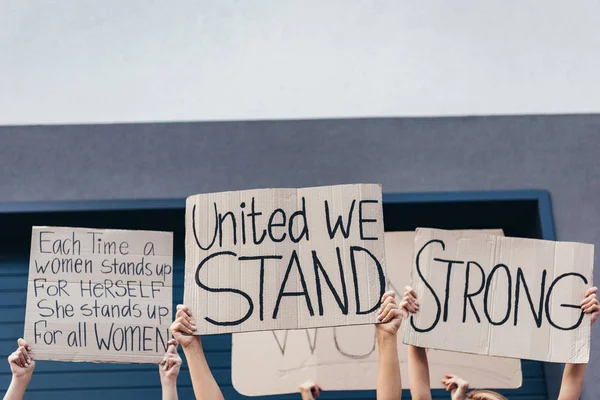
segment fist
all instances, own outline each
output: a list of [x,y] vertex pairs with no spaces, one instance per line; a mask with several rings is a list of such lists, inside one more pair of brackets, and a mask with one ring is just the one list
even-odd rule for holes
[[308,380],[300,386],[300,390],[302,397],[303,400],[312,400],[317,398],[320,394],[321,390],[322,390],[320,386],[313,381],[312,380]]
[[36,364],[34,360],[31,358],[29,346],[24,339],[18,339],[18,349],[8,356],[8,360],[11,371],[13,376],[17,378],[30,378],[34,370]]
[[183,346],[184,348],[199,340],[199,336],[192,336],[196,330],[195,322],[189,309],[186,305],[177,305],[177,312],[175,316],[175,320],[172,324],[170,328],[171,333],[177,342]]
[[400,327],[402,320],[406,315],[401,308],[397,306],[395,298],[396,294],[394,291],[388,291],[382,296],[380,308],[377,313],[377,321],[381,323],[376,325],[376,329],[379,334],[385,333],[386,334],[395,335]]

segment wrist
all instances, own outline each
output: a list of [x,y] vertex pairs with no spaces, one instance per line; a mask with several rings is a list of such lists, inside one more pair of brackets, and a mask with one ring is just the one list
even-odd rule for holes
[[176,387],[177,385],[177,376],[161,376],[161,383],[163,387],[163,388],[167,388]]
[[386,331],[382,329],[377,329],[376,332],[377,341],[381,343],[393,342],[396,343],[397,341],[397,332],[393,333]]
[[200,338],[200,336],[193,336],[192,340],[184,344],[182,342],[181,346],[184,351],[197,348],[202,348]]
[[14,374],[12,376],[12,381],[14,381],[16,383],[22,383],[27,384],[30,382],[32,375],[33,374],[27,373],[25,374],[18,375]]

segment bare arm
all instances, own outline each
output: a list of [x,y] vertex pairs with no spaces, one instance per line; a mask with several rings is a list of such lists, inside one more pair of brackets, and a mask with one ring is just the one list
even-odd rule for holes
[[377,400],[397,400],[401,399],[402,393],[402,386],[399,361],[398,356],[397,337],[397,333],[403,318],[409,314],[396,306],[395,294],[392,290],[384,294],[381,300],[381,306],[377,314],[377,319],[380,323],[376,325],[376,332],[379,354],[377,386]]
[[177,305],[177,311],[175,322],[171,326],[171,332],[175,338],[183,348],[187,361],[195,396],[197,400],[222,400],[223,396],[219,387],[211,372],[205,357],[199,336],[192,336],[196,329],[191,313],[188,307],[184,305]]
[[562,381],[558,400],[579,400],[581,391],[583,384],[587,366],[587,364],[567,364],[563,373]]
[[35,366],[35,361],[31,359],[29,352],[29,345],[22,339],[18,339],[18,349],[9,356],[8,360],[12,375],[11,383],[4,397],[4,400],[21,400],[31,379]]
[[[426,349],[410,345],[408,347],[408,362],[409,376],[411,396],[413,400],[431,400],[430,381],[430,376]],[[405,298],[411,308],[408,310],[412,313],[417,313],[419,306],[415,291],[411,287],[407,286],[405,289],[404,300]]]
[[408,345],[408,358],[409,372],[410,388],[412,399],[417,400],[431,400],[430,382],[430,378],[427,355],[425,348]]
[[[564,369],[558,400],[577,400],[579,399],[583,384],[587,366],[587,364],[567,364]],[[596,294],[598,290],[595,286],[586,291],[584,300],[580,304],[581,307],[584,313],[591,314],[591,323],[594,324],[600,314],[600,306]]]
[[168,342],[168,349],[163,359],[159,365],[159,369],[162,391],[162,400],[178,400],[177,387],[177,379],[182,361],[177,352],[177,348],[178,342],[173,339]]

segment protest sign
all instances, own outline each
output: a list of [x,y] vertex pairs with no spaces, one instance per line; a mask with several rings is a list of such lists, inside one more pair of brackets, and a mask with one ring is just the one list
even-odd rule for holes
[[173,249],[172,232],[110,230],[58,227],[33,227],[24,336],[31,348],[35,359],[41,360],[140,363],[158,363],[164,355],[170,335],[169,328],[172,321],[172,255]]
[[188,197],[186,207],[186,267],[184,301],[190,308],[196,320],[199,335],[262,330],[287,329],[374,323],[380,299],[385,289],[385,265],[381,185],[362,184],[296,189],[264,189],[199,195]]
[[[258,396],[298,392],[298,384],[312,378],[328,390],[375,390],[377,380],[378,358],[374,325],[242,333],[232,335],[232,382],[237,391],[248,396]],[[443,375],[450,372],[469,380],[471,388],[519,388],[522,381],[520,360],[450,352],[438,350],[428,350],[431,388],[446,388],[440,383]],[[410,284],[410,278],[415,232],[385,232],[385,246],[388,286],[401,296],[406,285]],[[400,362],[403,387],[409,388],[407,346],[402,344],[402,330],[408,321],[404,321],[398,334],[398,354]],[[502,235],[502,230],[489,230],[494,234]],[[260,360],[260,368],[256,368],[256,360]]]
[[418,229],[415,241],[412,281],[421,305],[419,312],[410,318],[405,331],[404,342],[423,347],[497,356],[565,363],[588,363],[591,322],[589,316],[584,315],[579,305],[587,288],[592,287],[593,261],[593,245],[502,237],[470,232],[459,232],[429,229]]

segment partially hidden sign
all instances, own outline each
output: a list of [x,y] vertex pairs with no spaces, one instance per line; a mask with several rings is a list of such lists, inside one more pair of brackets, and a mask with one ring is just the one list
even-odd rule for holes
[[[357,326],[237,333],[232,335],[232,383],[237,391],[247,396],[260,396],[298,392],[298,384],[311,378],[328,390],[376,390],[378,359],[374,325]],[[522,382],[521,360],[429,349],[428,354],[431,388],[446,388],[440,382],[446,372],[456,374],[468,380],[472,388],[504,389],[520,387]],[[385,233],[386,265],[388,289],[394,290],[401,297],[405,286],[410,284],[415,231]],[[402,331],[409,321],[403,321],[398,337],[398,355],[400,363],[403,388],[409,388],[407,345],[402,345]],[[489,230],[492,234],[502,235],[502,230]],[[261,367],[256,368],[258,359]]]
[[374,323],[380,299],[385,290],[385,263],[381,185],[361,184],[297,189],[264,189],[189,196],[186,205],[186,263],[184,301],[191,309],[197,323],[197,334],[207,334]]
[[172,255],[173,247],[172,232],[109,230],[57,227],[33,227],[24,336],[31,348],[35,359],[42,360],[138,363],[158,363],[164,355],[170,335],[169,328],[172,321]]
[[584,315],[579,305],[587,288],[592,286],[594,246],[587,244],[492,236],[480,233],[447,231],[431,229],[418,229],[415,241],[412,283],[420,301],[420,311],[408,320],[403,342],[423,347],[497,356],[565,363],[587,363],[589,358],[591,325],[589,316]]

